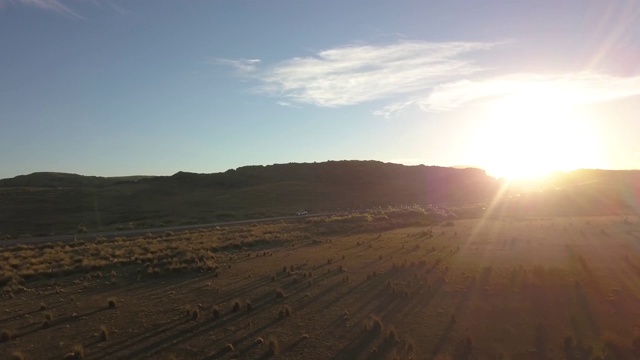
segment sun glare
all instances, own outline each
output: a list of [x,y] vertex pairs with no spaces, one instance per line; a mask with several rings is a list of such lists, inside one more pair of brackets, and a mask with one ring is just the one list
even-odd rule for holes
[[602,157],[598,140],[586,119],[572,106],[557,99],[531,94],[528,96],[513,96],[496,100],[487,106],[486,113],[476,132],[476,138],[469,150],[474,162],[484,168],[490,175],[511,180],[518,179],[532,179],[542,177],[554,171],[566,171],[581,168],[592,168],[601,167]]

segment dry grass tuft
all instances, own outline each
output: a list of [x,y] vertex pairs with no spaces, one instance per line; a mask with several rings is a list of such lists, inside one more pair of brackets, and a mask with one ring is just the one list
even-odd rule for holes
[[197,308],[193,308],[190,313],[191,319],[195,321],[196,320],[200,317],[200,314],[198,309]]
[[390,326],[387,332],[386,339],[389,342],[394,343],[398,341],[399,339],[396,329],[392,326]]
[[407,343],[406,347],[407,351],[409,354],[413,353],[415,349],[415,345],[414,345],[413,341],[409,340]]
[[275,355],[279,353],[279,343],[276,337],[271,337],[268,342],[268,354],[271,355]]
[[369,324],[366,324],[366,328],[372,332],[377,334],[381,334],[383,331],[384,327],[382,321],[379,317],[375,316],[371,316]]
[[81,344],[77,344],[72,348],[71,352],[67,353],[64,358],[66,360],[76,360],[83,359],[85,355],[84,352],[84,348]]
[[21,351],[17,350],[11,353],[11,360],[25,360],[26,358],[24,354]]
[[11,340],[15,338],[15,334],[13,331],[4,329],[0,333],[0,342],[6,342]]
[[221,315],[221,310],[219,306],[214,306],[212,312],[213,317],[215,318],[219,318]]
[[240,301],[236,300],[233,305],[232,310],[232,312],[238,312],[240,310],[241,306]]
[[108,328],[105,326],[107,325],[104,325],[100,326],[100,337],[102,341],[107,341],[109,337],[109,335]]

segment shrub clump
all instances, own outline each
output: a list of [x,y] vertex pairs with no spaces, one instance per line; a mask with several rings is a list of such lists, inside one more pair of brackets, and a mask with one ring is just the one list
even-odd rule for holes
[[82,345],[78,344],[79,345],[75,345],[72,349],[71,352],[67,353],[64,358],[66,360],[76,360],[83,359],[84,357],[84,349]]
[[196,308],[192,308],[190,312],[191,319],[195,321],[196,320],[199,318],[200,314],[198,309]]
[[391,343],[394,343],[398,341],[398,335],[396,329],[392,326],[388,329],[387,333],[386,340]]
[[100,337],[102,341],[107,341],[109,337],[109,334],[108,329],[105,324],[100,327]]
[[214,306],[212,312],[213,317],[215,318],[219,318],[221,314],[221,310],[218,306]]
[[273,356],[279,353],[279,343],[276,337],[271,337],[268,342],[268,354]]
[[406,346],[407,350],[408,353],[411,354],[414,352],[415,346],[413,342],[414,341],[409,341]]
[[21,351],[17,350],[13,352],[12,352],[11,356],[11,360],[25,360],[26,358],[24,354]]
[[15,338],[15,334],[13,331],[7,330],[5,329],[0,332],[0,342],[6,342]]
[[365,324],[365,329],[370,331],[376,334],[381,334],[383,331],[384,326],[383,325],[382,321],[379,317],[375,316],[371,316],[369,324]]
[[232,310],[234,312],[238,312],[240,310],[241,306],[240,302],[239,301],[235,301],[233,305]]

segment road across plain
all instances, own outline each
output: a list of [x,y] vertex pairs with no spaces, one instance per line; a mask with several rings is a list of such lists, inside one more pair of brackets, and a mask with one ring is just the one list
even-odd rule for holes
[[292,220],[302,220],[308,218],[328,216],[340,213],[338,212],[328,212],[326,213],[309,214],[301,216],[287,216],[255,219],[213,223],[153,228],[103,232],[93,233],[62,235],[43,237],[37,237],[17,239],[9,239],[0,241],[0,247],[8,247],[22,245],[34,245],[52,243],[70,243],[75,241],[93,239],[100,237],[110,239],[120,237],[129,237],[150,234],[159,234],[168,231],[180,231],[206,229],[217,227],[240,225],[257,223]]

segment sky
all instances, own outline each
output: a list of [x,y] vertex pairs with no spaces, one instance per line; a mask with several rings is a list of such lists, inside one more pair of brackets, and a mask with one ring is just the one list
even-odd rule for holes
[[481,167],[496,177],[534,176],[547,171],[579,168],[640,169],[640,1],[497,1],[424,0],[420,1],[339,0],[156,0],[152,1],[86,0],[0,0],[0,179],[44,170],[103,176],[168,175],[181,171],[211,173],[247,165],[354,159],[425,165]]

